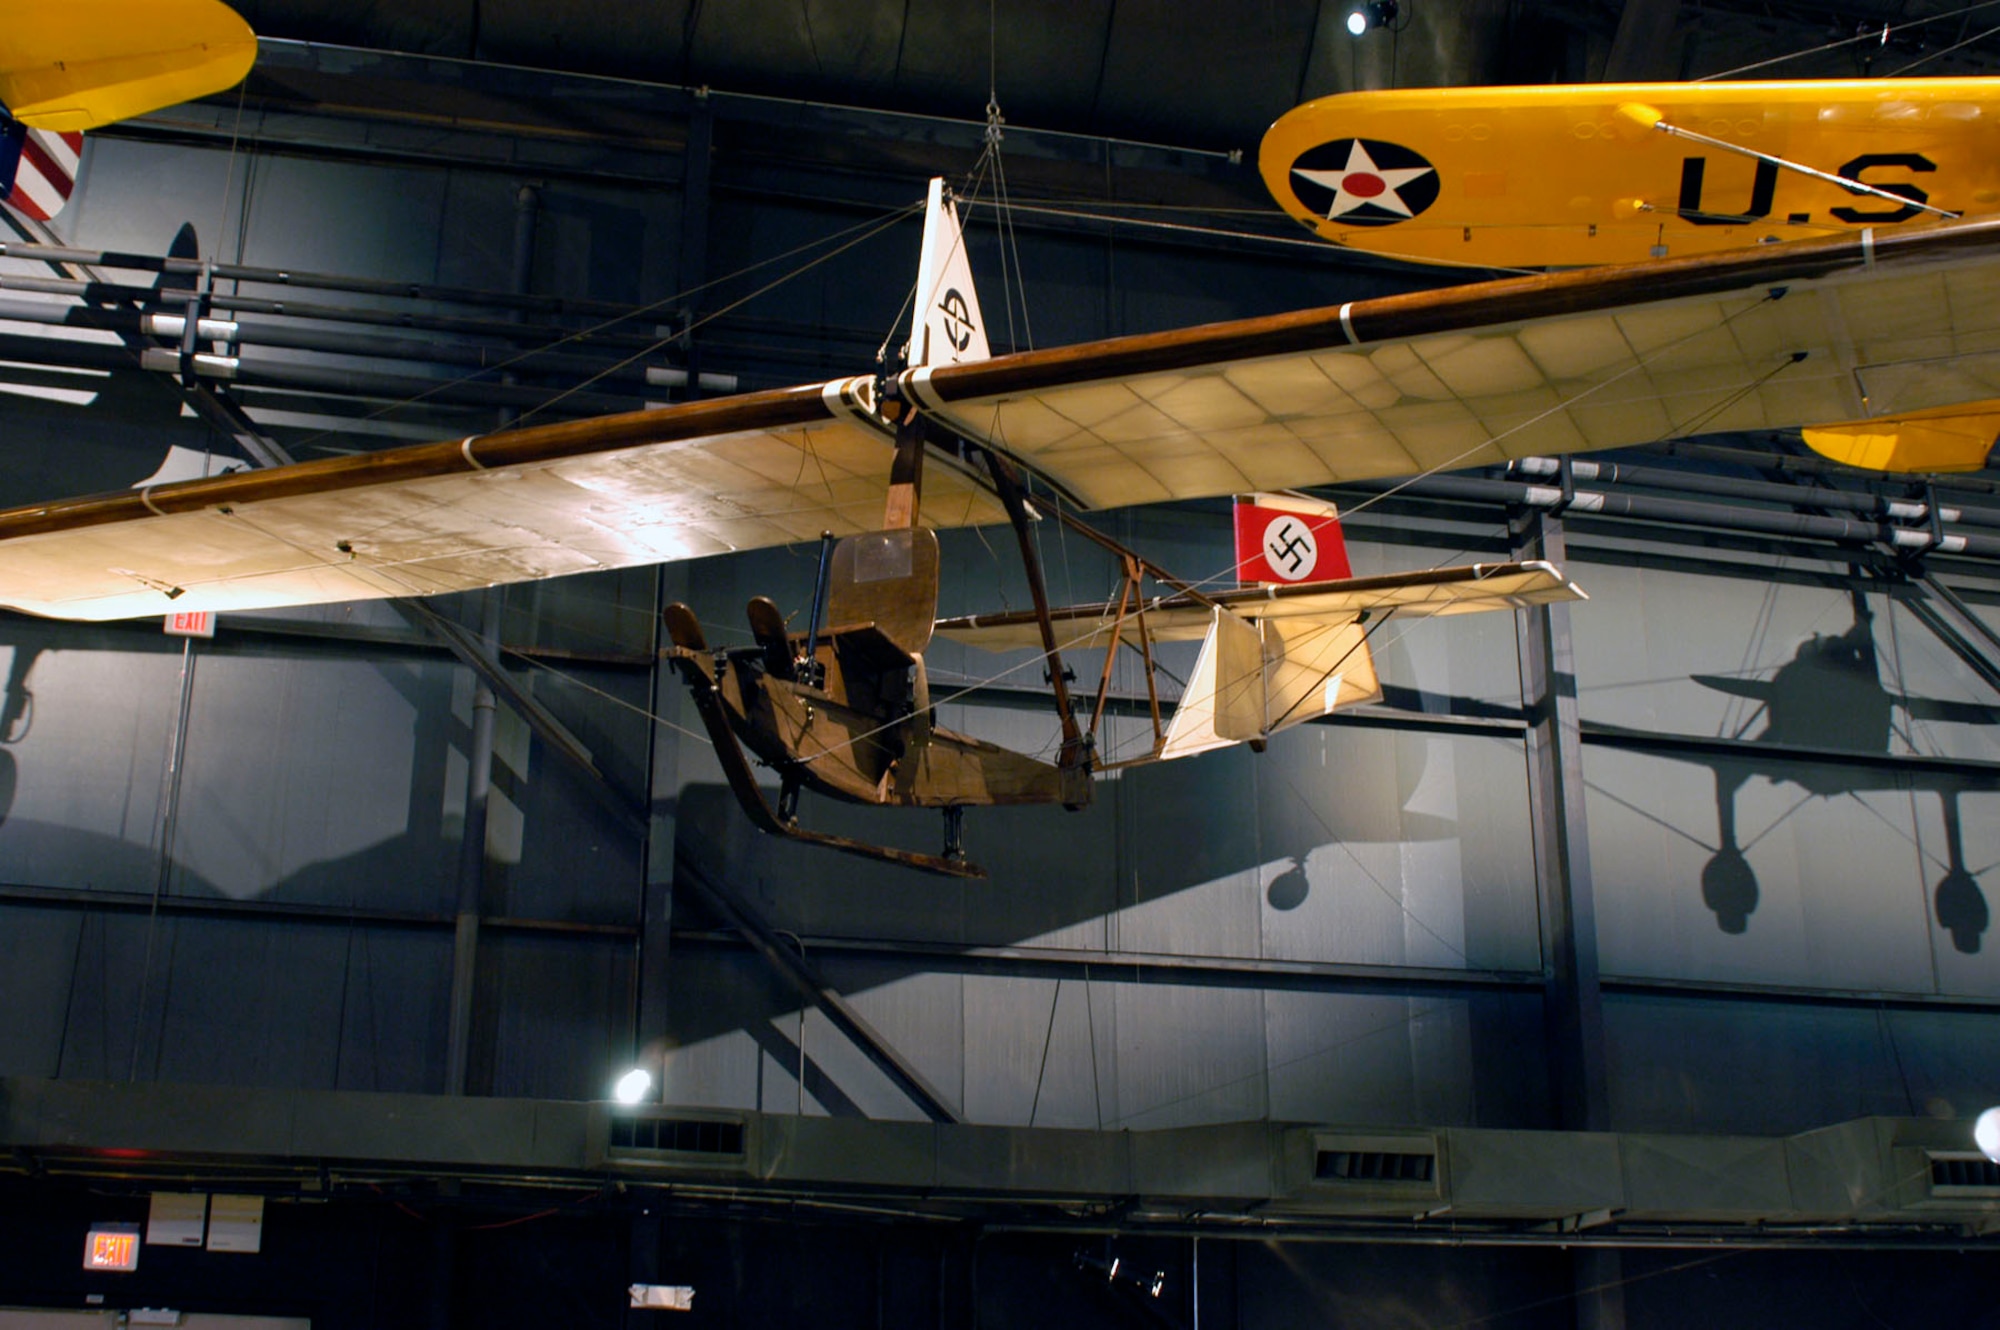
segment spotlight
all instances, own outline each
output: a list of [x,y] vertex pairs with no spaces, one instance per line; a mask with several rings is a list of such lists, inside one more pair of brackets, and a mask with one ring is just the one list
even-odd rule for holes
[[1974,1132],[1974,1141],[1978,1149],[1990,1161],[2000,1164],[2000,1107],[1991,1107],[1980,1113],[1975,1121]]
[[619,1077],[613,1089],[613,1098],[620,1104],[637,1104],[647,1097],[652,1087],[652,1078],[649,1072],[642,1068],[633,1068]]
[[1365,2],[1349,13],[1346,19],[1347,30],[1354,37],[1359,38],[1372,28],[1392,28],[1400,16],[1399,0],[1365,0]]

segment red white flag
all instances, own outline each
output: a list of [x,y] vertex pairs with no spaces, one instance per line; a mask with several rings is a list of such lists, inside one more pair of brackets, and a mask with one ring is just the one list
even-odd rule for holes
[[1291,583],[1345,579],[1353,576],[1335,508],[1331,503],[1291,495],[1257,494],[1237,497],[1235,511],[1237,578],[1242,583]]
[[5,202],[34,221],[50,221],[71,197],[78,174],[83,138],[82,133],[59,133],[38,129],[28,129],[13,190],[6,196]]

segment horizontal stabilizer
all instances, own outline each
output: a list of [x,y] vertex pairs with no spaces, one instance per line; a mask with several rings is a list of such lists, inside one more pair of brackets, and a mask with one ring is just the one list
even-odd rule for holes
[[[1530,606],[1587,597],[1549,562],[1536,562],[1480,564],[1326,582],[1254,588],[1210,596],[1207,600],[1247,619],[1355,617],[1393,610],[1401,617],[1428,617]],[[991,650],[1040,647],[1039,627],[1032,611],[941,620],[936,631],[951,640]],[[1143,627],[1154,641],[1193,640],[1205,636],[1210,624],[1209,604],[1179,595],[1148,601],[1143,610]],[[1119,620],[1102,602],[1051,611],[1060,648],[1103,646]],[[1121,637],[1135,645],[1139,642],[1141,617],[1129,613],[1122,622]]]
[[1802,434],[1807,444],[1822,456],[1857,468],[1898,473],[1962,472],[1983,469],[2000,433],[2000,401],[1991,399],[1873,419],[1804,428]]
[[0,104],[28,126],[70,134],[225,90],[244,79],[256,57],[256,38],[247,24],[221,0],[45,0],[11,6],[0,35]]

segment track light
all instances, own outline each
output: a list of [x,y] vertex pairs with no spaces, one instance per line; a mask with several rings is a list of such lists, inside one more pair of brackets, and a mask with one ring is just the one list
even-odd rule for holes
[[1991,1107],[1979,1114],[1975,1122],[1974,1141],[1981,1153],[1990,1161],[2000,1163],[2000,1107]]
[[1346,21],[1347,30],[1354,37],[1359,38],[1372,28],[1391,28],[1399,17],[1399,0],[1367,0],[1348,14]]
[[617,1081],[613,1090],[613,1097],[619,1104],[636,1105],[648,1096],[652,1086],[652,1078],[649,1072],[642,1068],[633,1068],[622,1075]]

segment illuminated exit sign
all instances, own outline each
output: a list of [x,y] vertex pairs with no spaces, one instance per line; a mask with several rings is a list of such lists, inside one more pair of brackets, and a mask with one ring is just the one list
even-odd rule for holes
[[165,616],[164,629],[167,634],[188,637],[214,638],[215,633],[214,615],[212,611],[170,613]]
[[103,1272],[131,1272],[136,1270],[139,1258],[140,1228],[135,1224],[103,1224],[94,1226],[88,1231],[83,1262],[84,1270]]

